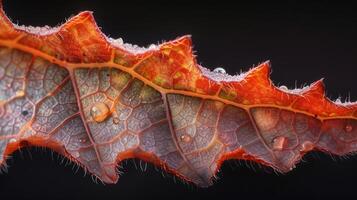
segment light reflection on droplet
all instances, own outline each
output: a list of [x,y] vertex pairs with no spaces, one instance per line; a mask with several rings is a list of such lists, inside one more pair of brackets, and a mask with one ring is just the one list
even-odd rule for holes
[[80,153],[78,151],[74,151],[71,153],[74,158],[76,158],[80,157]]
[[90,113],[91,115],[94,120],[94,121],[98,122],[102,122],[103,121],[109,116],[110,112],[110,111],[107,105],[106,104],[101,102],[98,102],[91,108]]
[[22,90],[18,91],[17,90],[16,95],[17,97],[21,97],[25,96],[25,92]]
[[16,143],[17,141],[17,139],[13,138],[12,137],[9,141],[9,143]]
[[351,124],[347,124],[345,127],[345,131],[349,133],[350,132],[354,129],[353,128]]
[[285,146],[287,141],[286,137],[280,136],[279,136],[273,139],[273,149],[276,150],[283,150],[283,149]]
[[285,91],[289,90],[288,89],[287,86],[283,85],[282,85],[278,88]]
[[225,74],[226,72],[224,68],[218,67],[213,70],[213,71],[217,73],[220,73]]
[[190,142],[192,138],[190,137],[192,136],[186,134],[184,135],[183,135],[180,137],[181,141],[186,142],[186,143]]
[[87,142],[87,139],[85,138],[81,138],[80,137],[79,142],[83,143]]
[[314,144],[313,143],[309,141],[305,141],[304,143],[303,141],[302,147],[302,151],[308,152],[309,151],[313,150],[314,146]]

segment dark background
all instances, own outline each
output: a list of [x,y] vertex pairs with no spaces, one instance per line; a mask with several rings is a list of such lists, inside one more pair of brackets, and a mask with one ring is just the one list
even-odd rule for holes
[[[208,68],[224,67],[228,73],[233,74],[247,70],[252,66],[271,59],[273,72],[271,76],[276,85],[286,85],[290,88],[307,84],[324,77],[328,96],[333,99],[341,96],[343,100],[350,97],[353,101],[357,100],[356,74],[357,36],[357,7],[351,4],[321,1],[304,3],[293,1],[282,3],[268,3],[248,2],[236,4],[220,1],[208,2],[197,4],[187,1],[144,2],[130,0],[110,2],[98,1],[31,1],[9,0],[4,2],[4,8],[11,19],[19,24],[39,26],[47,25],[54,26],[63,22],[71,16],[83,10],[92,10],[99,26],[105,34],[115,38],[122,37],[127,42],[143,46],[171,39],[187,34],[191,34],[199,63]],[[76,174],[73,165],[65,166],[66,160],[62,165],[56,154],[52,160],[50,151],[36,148],[16,152],[8,162],[9,166],[8,172],[0,176],[0,199],[6,199],[11,197],[65,199],[69,198],[86,199],[94,197],[109,199],[127,199],[159,197],[168,199],[175,198],[185,199],[189,198],[242,199],[259,198],[270,199],[291,198],[318,198],[325,199],[343,197],[357,197],[357,156],[351,156],[347,159],[333,158],[329,155],[314,152],[305,157],[295,170],[285,175],[278,174],[244,162],[226,162],[219,174],[220,178],[214,186],[202,189],[176,181],[164,173],[165,178],[150,165],[144,173],[136,160],[137,170],[133,161],[123,163],[123,174],[116,185],[106,185],[93,183],[89,174],[83,178],[84,171],[80,169]]]

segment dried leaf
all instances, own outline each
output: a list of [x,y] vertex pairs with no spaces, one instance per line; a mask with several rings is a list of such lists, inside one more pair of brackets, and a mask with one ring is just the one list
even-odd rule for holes
[[334,102],[325,97],[322,79],[303,89],[289,90],[283,87],[276,88],[269,78],[270,68],[269,62],[263,63],[244,74],[233,76],[227,75],[221,70],[212,72],[198,65],[192,52],[190,36],[186,36],[146,49],[135,47],[106,37],[98,28],[90,12],[83,12],[56,28],[38,28],[20,27],[11,23],[0,8],[0,163],[4,164],[7,156],[19,148],[30,145],[47,147],[62,154],[83,167],[106,183],[115,183],[118,178],[116,167],[121,161],[130,158],[137,158],[153,163],[186,180],[202,186],[210,185],[215,174],[224,160],[231,159],[241,159],[252,160],[271,167],[280,172],[286,172],[292,169],[306,152],[316,149],[339,155],[343,155],[357,151],[357,104]]

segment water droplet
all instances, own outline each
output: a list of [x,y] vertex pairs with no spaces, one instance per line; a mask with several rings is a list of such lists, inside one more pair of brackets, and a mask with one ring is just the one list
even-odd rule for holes
[[80,157],[80,153],[78,151],[75,151],[71,152],[71,153],[74,158],[76,158]]
[[20,113],[24,116],[25,116],[29,114],[30,113],[26,110],[24,110]]
[[124,43],[124,42],[122,38],[118,38],[113,40],[115,43],[115,44],[119,45],[123,45]]
[[156,46],[158,45],[152,44],[147,48],[152,49],[154,49],[158,47]]
[[273,139],[273,149],[276,150],[282,150],[286,145],[287,140],[286,138],[282,136],[279,136]]
[[314,144],[313,143],[309,141],[305,141],[302,145],[302,149],[303,147],[302,151],[306,151],[305,152],[313,150],[314,146]]
[[118,117],[114,117],[113,120],[114,125],[115,124],[119,124],[120,123],[120,119]]
[[9,141],[9,143],[16,143],[17,141],[17,139],[13,138],[12,137]]
[[220,73],[225,74],[226,72],[224,68],[218,67],[213,70],[213,71],[217,73]]
[[285,91],[289,90],[288,89],[287,86],[283,85],[282,85],[278,88]]
[[80,138],[79,141],[80,143],[84,143],[88,140],[85,138]]
[[297,167],[294,165],[290,167],[289,170],[291,171]]
[[335,101],[336,104],[342,104],[341,97],[338,97]]
[[105,103],[99,102],[98,103],[94,103],[96,104],[91,108],[90,113],[93,119],[97,122],[101,122],[103,121],[109,116],[110,112],[108,107]]
[[192,138],[190,137],[192,136],[186,134],[184,135],[183,135],[180,137],[181,141],[186,142],[186,143],[190,142]]
[[347,124],[345,127],[345,131],[349,133],[350,132],[354,129],[353,128],[351,124]]
[[17,97],[21,97],[25,96],[25,92],[21,90],[19,91],[17,91],[16,94]]

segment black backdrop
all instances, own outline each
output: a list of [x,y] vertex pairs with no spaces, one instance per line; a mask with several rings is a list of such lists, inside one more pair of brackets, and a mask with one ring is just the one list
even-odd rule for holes
[[[334,99],[340,96],[344,99],[350,96],[351,100],[357,100],[356,74],[357,32],[357,16],[356,7],[351,4],[326,2],[309,2],[261,3],[255,2],[235,4],[219,1],[194,4],[188,1],[142,2],[130,0],[110,2],[98,1],[31,1],[9,0],[4,2],[4,8],[13,21],[21,24],[39,26],[48,25],[55,26],[82,10],[92,10],[97,21],[103,32],[115,38],[121,37],[127,42],[144,46],[166,40],[170,40],[185,34],[191,34],[199,63],[208,68],[223,67],[231,74],[248,70],[252,65],[271,59],[273,72],[271,77],[276,85],[284,84],[290,88],[303,85],[324,77],[328,96]],[[140,171],[139,161],[123,163],[123,174],[116,185],[95,184],[88,175],[83,178],[83,171],[74,172],[71,165],[66,166],[55,155],[52,160],[50,151],[36,148],[19,151],[9,161],[9,172],[0,176],[0,199],[20,197],[31,198],[48,197],[55,199],[101,197],[115,199],[123,199],[143,197],[181,198],[230,198],[234,199],[261,198],[291,198],[296,197],[313,198],[320,197],[324,199],[331,197],[357,196],[356,186],[357,174],[357,156],[351,156],[346,159],[336,158],[320,153],[312,153],[305,157],[295,170],[285,175],[276,174],[244,162],[229,162],[225,163],[219,176],[220,178],[214,186],[202,189],[176,181],[172,178],[165,178],[150,165],[145,172]]]

